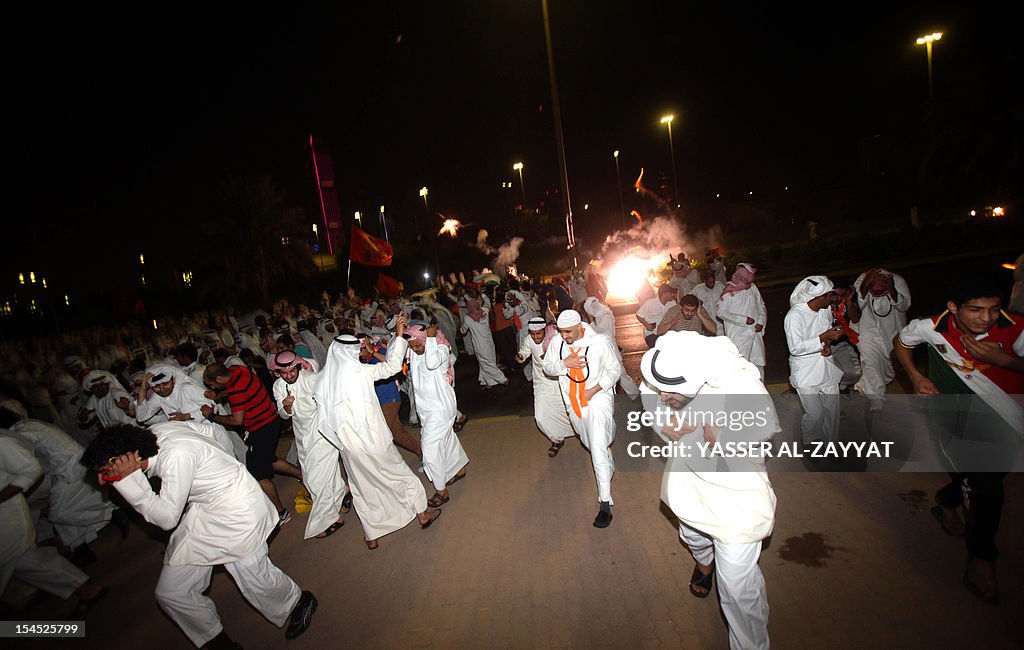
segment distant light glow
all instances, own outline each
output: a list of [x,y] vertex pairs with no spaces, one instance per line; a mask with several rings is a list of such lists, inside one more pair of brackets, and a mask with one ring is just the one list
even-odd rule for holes
[[154,330],[157,330],[158,328],[157,320],[155,319],[152,320],[152,325]]
[[25,278],[23,273],[19,273],[18,276],[19,280],[19,284],[24,285],[25,283]]
[[665,124],[671,124],[675,116],[671,114],[663,116],[660,120],[660,123]]
[[1001,265],[1002,268],[1010,270],[1016,270],[1017,266],[1013,263],[1005,263]]
[[30,280],[30,283],[34,283],[33,284],[37,281],[36,280],[34,272],[30,272],[29,276]]
[[516,171],[523,170],[524,166],[522,162],[518,162],[513,165],[513,170]]
[[618,158],[620,153],[619,150],[615,150],[613,153],[613,157],[616,158]]
[[70,306],[69,296],[66,293],[64,296],[64,301],[66,306]]
[[1005,214],[1004,208],[1002,207],[997,206],[992,209],[992,215],[995,216],[1004,216]]
[[429,273],[425,272],[424,271],[423,278],[429,280],[430,276]]
[[41,279],[42,285],[43,289],[47,288],[47,283],[45,277]]
[[584,210],[588,210],[589,209],[589,205],[590,204],[586,203],[584,205]]
[[976,216],[976,210],[974,210],[972,209],[969,214],[970,214],[971,218],[972,217]]
[[940,40],[943,34],[941,32],[938,32],[920,37],[916,39],[916,44],[920,45],[928,43],[935,41]]
[[312,223],[312,230],[315,235],[318,235],[318,225],[314,223],[313,225]]
[[419,190],[419,196],[424,197],[428,196],[428,188],[425,186]]
[[139,257],[139,263],[143,265],[145,264],[144,254],[140,254]]

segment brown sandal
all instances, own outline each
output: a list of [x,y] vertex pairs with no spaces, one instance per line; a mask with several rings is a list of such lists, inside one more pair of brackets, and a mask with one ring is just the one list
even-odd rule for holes
[[547,453],[550,458],[557,456],[560,450],[564,445],[564,441],[558,443],[552,443]]

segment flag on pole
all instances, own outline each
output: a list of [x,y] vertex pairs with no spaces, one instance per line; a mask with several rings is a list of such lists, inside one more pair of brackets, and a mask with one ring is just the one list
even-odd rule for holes
[[371,236],[353,223],[351,232],[350,249],[350,260],[368,266],[391,266],[393,258],[393,249],[387,241]]
[[394,298],[398,297],[403,288],[402,284],[393,278],[383,273],[379,273],[375,286],[380,295],[387,298]]

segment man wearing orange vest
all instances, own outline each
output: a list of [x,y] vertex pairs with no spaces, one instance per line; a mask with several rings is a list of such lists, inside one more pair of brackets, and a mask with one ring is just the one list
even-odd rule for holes
[[596,332],[590,324],[584,325],[578,311],[570,309],[560,312],[556,323],[562,342],[552,341],[545,356],[543,367],[545,374],[558,377],[562,396],[571,424],[584,446],[590,450],[597,483],[600,509],[593,526],[604,529],[611,524],[612,517],[611,479],[614,473],[614,461],[609,448],[615,437],[614,406],[614,393],[622,367],[617,355],[615,345],[608,336]]

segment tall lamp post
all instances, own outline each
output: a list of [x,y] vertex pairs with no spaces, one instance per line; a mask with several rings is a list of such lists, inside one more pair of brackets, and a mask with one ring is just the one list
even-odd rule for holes
[[436,242],[436,236],[434,235],[432,230],[433,226],[430,225],[430,216],[428,204],[428,188],[425,186],[419,190],[419,195],[423,198],[426,216],[427,218],[428,233],[431,239],[435,260],[435,277],[440,277],[439,260]]
[[932,52],[932,45],[933,41],[940,40],[943,34],[941,32],[937,32],[920,37],[916,39],[916,45],[926,45],[927,59],[929,100],[933,100],[933,75]]
[[526,207],[525,192],[525,188],[523,176],[523,170],[524,166],[522,162],[518,162],[513,165],[513,171],[518,171],[521,183],[522,209],[524,212]]
[[618,194],[620,202],[620,215],[623,229],[626,229],[626,223],[623,198],[619,157],[619,150],[615,150],[613,153],[613,157],[615,161]]
[[663,124],[666,124],[667,128],[673,175],[674,198],[678,207],[681,202],[679,196],[674,148],[672,133],[672,122],[674,119],[674,115],[670,114],[662,117],[659,121]]

